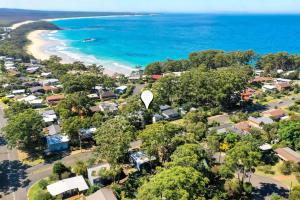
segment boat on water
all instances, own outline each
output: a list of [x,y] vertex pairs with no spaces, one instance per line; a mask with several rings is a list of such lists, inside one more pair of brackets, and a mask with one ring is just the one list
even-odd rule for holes
[[82,41],[84,42],[92,42],[96,40],[95,38],[87,38]]

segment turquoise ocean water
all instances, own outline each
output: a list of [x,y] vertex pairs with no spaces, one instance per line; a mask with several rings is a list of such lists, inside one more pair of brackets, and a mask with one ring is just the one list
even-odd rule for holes
[[[172,59],[186,58],[190,52],[211,49],[219,49],[227,51],[244,50],[252,49],[259,53],[268,53],[281,51],[285,51],[291,53],[300,53],[300,15],[266,15],[208,14],[161,14],[157,15],[106,17],[52,21],[64,30],[51,33],[45,37],[62,41],[61,45],[56,46],[52,51],[60,51],[66,53],[72,57],[80,57],[91,61],[100,60],[104,62],[133,67],[138,65],[145,66],[151,62]],[[93,38],[96,40],[89,42],[82,42],[87,38]]]

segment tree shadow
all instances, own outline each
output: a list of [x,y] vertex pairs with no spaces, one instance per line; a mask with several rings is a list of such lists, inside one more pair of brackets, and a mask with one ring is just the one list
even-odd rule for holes
[[4,137],[2,136],[0,136],[0,146],[5,146],[7,143]]
[[286,198],[288,197],[288,193],[289,193],[288,189],[281,187],[277,187],[279,186],[273,183],[261,183],[261,186],[259,188],[255,188],[253,191],[252,195],[252,199],[259,200],[264,200],[265,198],[266,197],[272,195],[273,193],[277,193],[277,194]]
[[6,160],[4,160],[0,162],[0,193],[2,193],[5,195],[9,194],[15,191],[19,188],[24,188],[28,186],[30,181],[27,178],[27,174],[25,170],[30,166],[26,165],[25,165],[19,161],[16,160],[12,161]]

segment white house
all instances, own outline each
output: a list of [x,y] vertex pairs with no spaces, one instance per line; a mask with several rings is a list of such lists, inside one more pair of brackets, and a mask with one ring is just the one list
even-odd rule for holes
[[55,183],[48,185],[47,188],[48,192],[54,197],[61,194],[64,195],[70,195],[75,194],[88,190],[89,187],[88,186],[83,177],[84,176],[77,176],[75,177],[69,178],[61,180]]

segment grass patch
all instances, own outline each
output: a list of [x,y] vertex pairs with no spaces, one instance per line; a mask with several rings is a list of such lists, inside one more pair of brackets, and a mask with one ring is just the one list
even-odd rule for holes
[[[35,183],[29,188],[28,193],[28,200],[33,200],[36,194],[37,194],[42,191],[44,190],[40,187],[39,182],[38,180],[36,183]],[[41,179],[44,180],[49,181],[49,178],[44,178],[46,179]]]
[[256,169],[255,174],[266,177],[269,177],[274,179],[278,181],[284,185],[290,188],[291,182],[293,186],[300,185],[300,184],[297,180],[294,174],[293,173],[290,175],[283,175],[280,171],[280,165],[282,164],[282,160],[275,165],[270,167],[272,168],[266,171],[271,171],[275,173],[273,174],[269,173],[265,173],[264,170],[260,170],[259,167]]
[[39,164],[44,163],[45,160],[40,156],[38,157],[29,157],[27,153],[20,151],[18,151],[18,155],[19,159],[22,163],[30,166],[34,166]]

